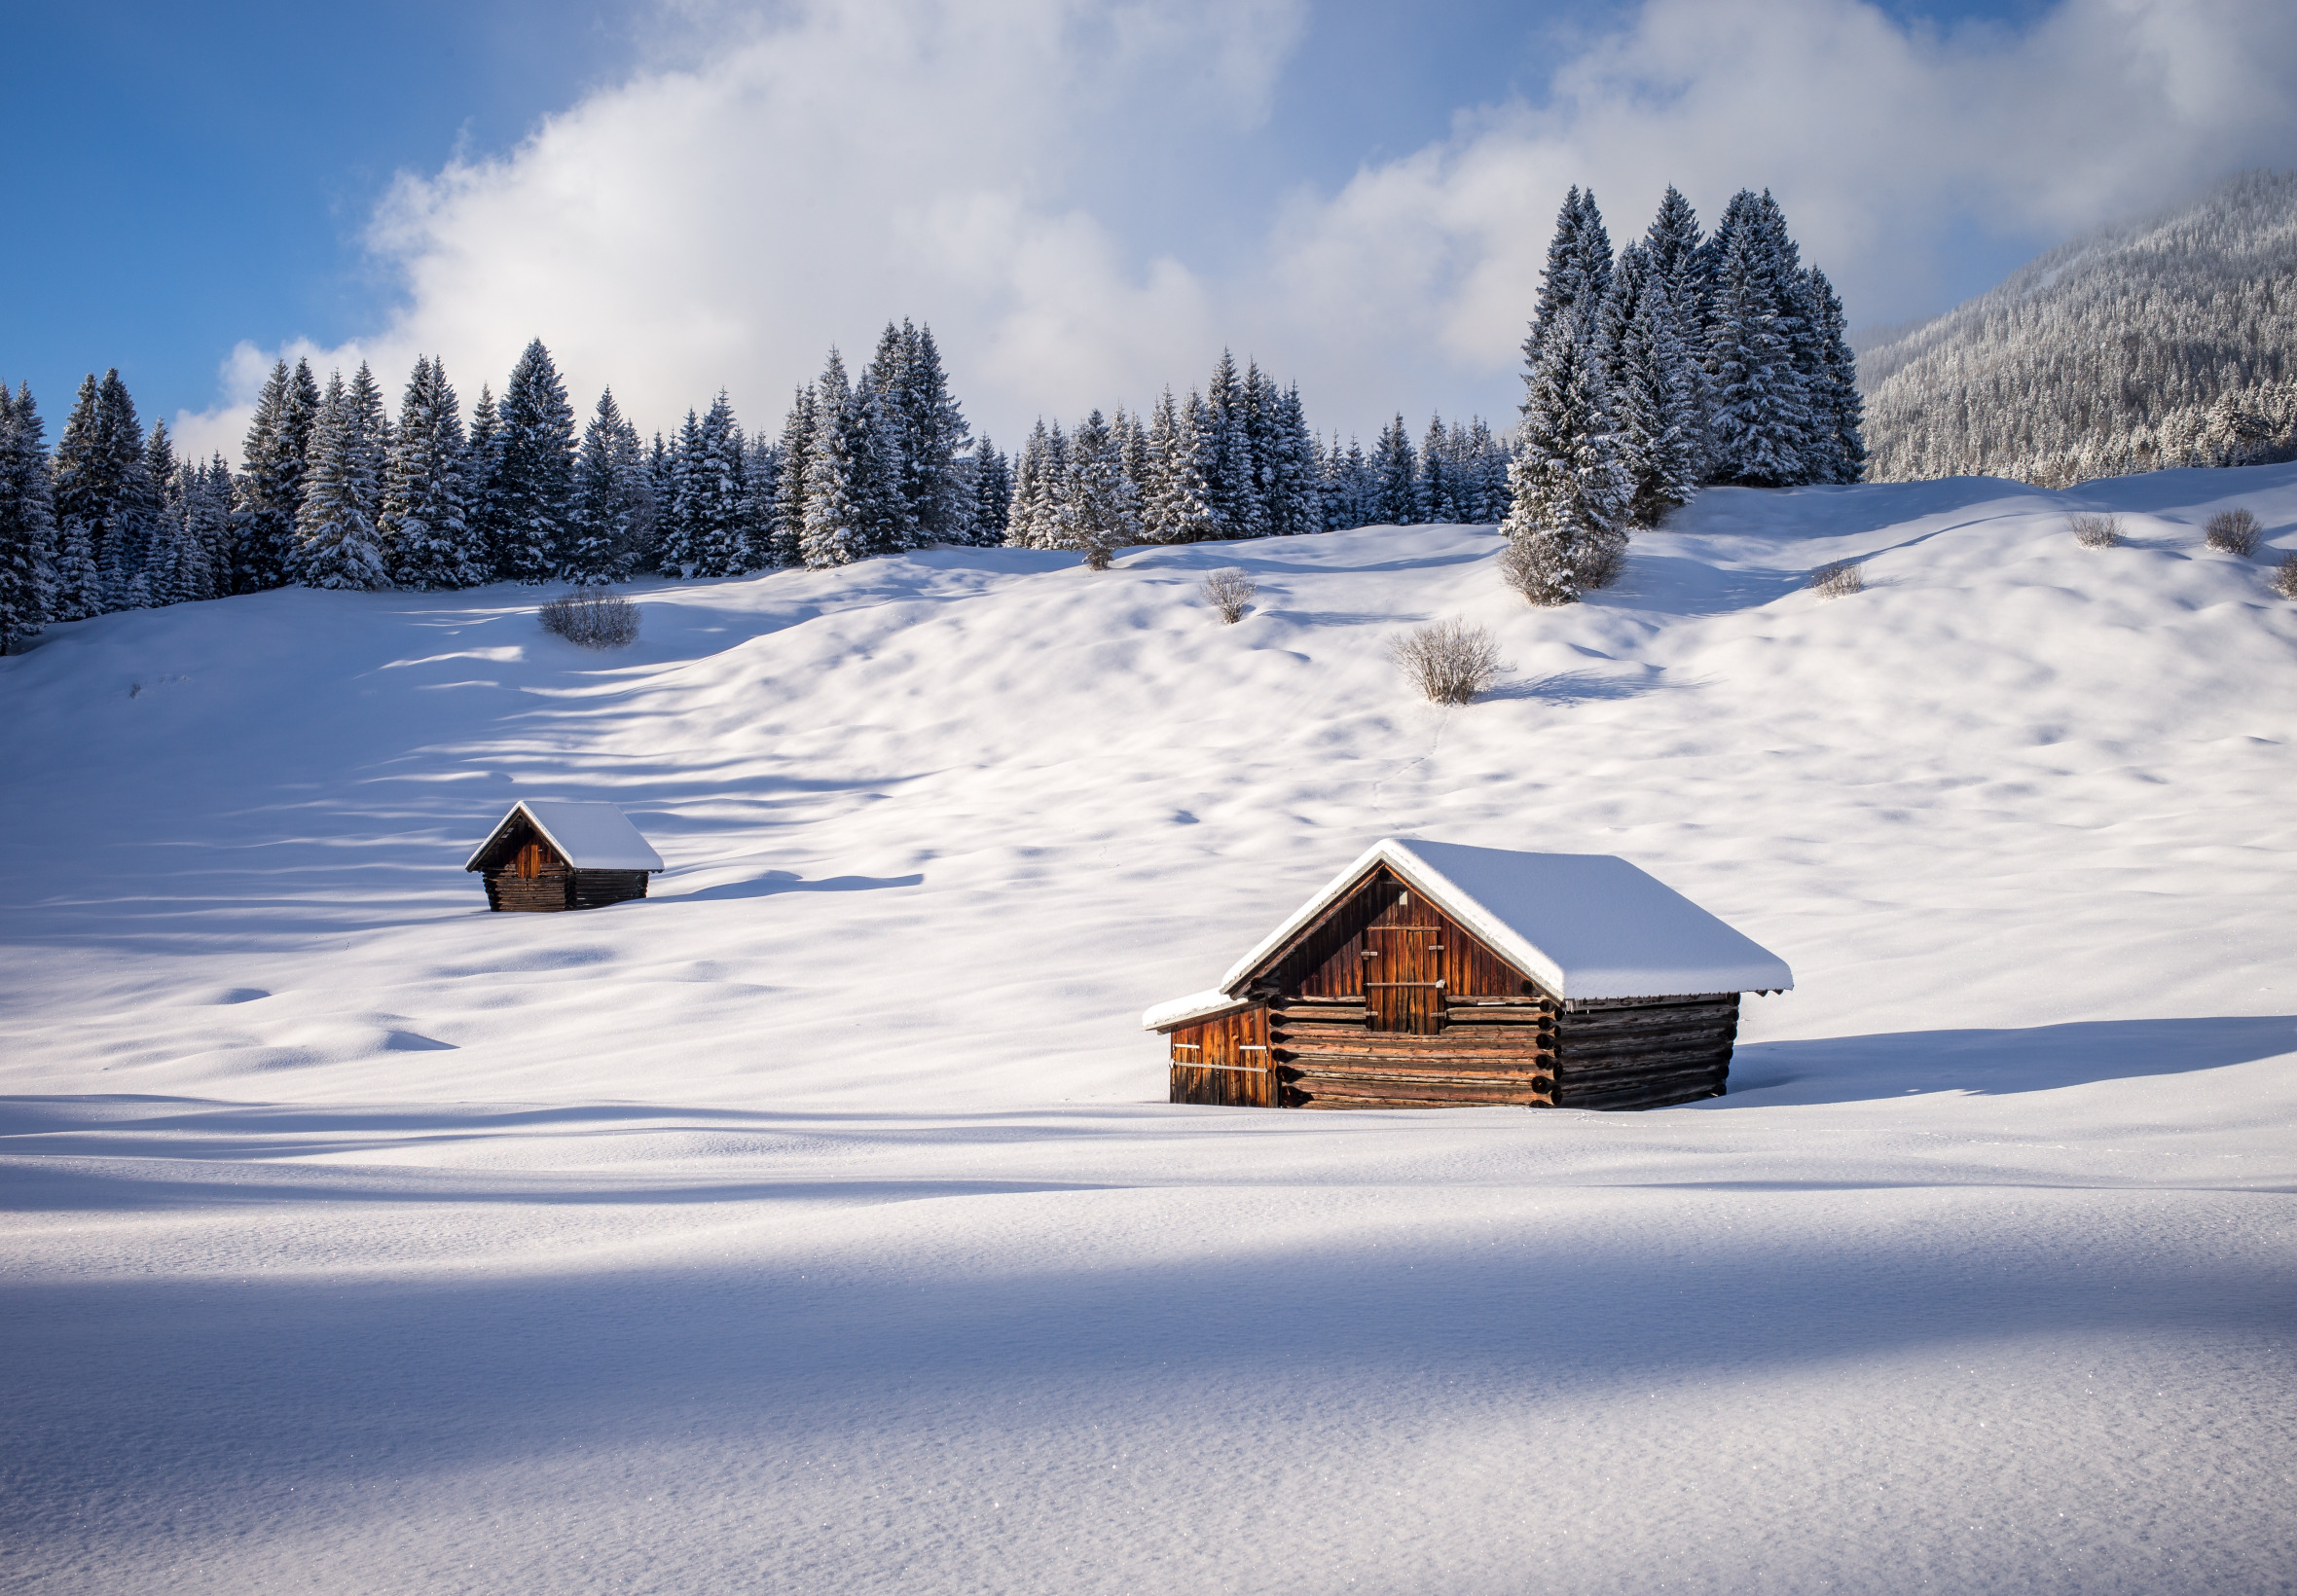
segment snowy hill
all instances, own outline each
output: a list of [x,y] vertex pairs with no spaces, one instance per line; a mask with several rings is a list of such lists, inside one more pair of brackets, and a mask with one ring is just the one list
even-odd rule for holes
[[2237,465],[2297,458],[2297,172],[2252,172],[2220,184],[2190,202],[2157,216],[2098,230],[2040,256],[1994,289],[1928,322],[1887,331],[1858,351],[1873,480],[1913,480],[1987,472],[2049,485],[2179,465]]
[[[2286,1588],[2285,1434],[2296,1417],[2287,1209],[2296,1149],[2297,606],[2270,595],[2268,567],[2200,546],[2211,511],[2246,504],[2279,555],[2297,545],[2297,465],[2129,478],[2059,494],[1989,480],[1705,495],[1589,604],[1532,612],[1498,583],[1489,529],[1441,526],[1130,552],[1099,575],[1063,554],[946,549],[819,572],[641,587],[642,641],[589,655],[537,630],[534,590],[363,595],[283,591],[61,626],[0,670],[12,756],[0,774],[0,1175],[11,1196],[0,1267],[0,1518],[23,1588],[712,1590],[1871,1589],[2161,1591]],[[1730,1097],[1641,1116],[1503,1110],[1343,1116],[1170,1108],[1143,1006],[1199,987],[1380,834],[1624,855],[1791,961],[1797,991],[1750,1000]],[[650,900],[571,916],[490,916],[462,858],[516,796],[613,800],[669,861]],[[1404,624],[1456,614],[1491,624],[1515,669],[1487,700],[1446,712],[1410,700],[1380,650]],[[1223,628],[1191,590],[1224,564],[1259,579],[1256,612]],[[2128,547],[2076,548],[2065,513],[2121,511]],[[1868,591],[1822,602],[1805,573],[1863,558]]]

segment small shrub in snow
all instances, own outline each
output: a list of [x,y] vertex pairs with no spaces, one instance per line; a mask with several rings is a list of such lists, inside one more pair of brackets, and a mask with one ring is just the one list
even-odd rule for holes
[[1535,606],[1554,606],[1577,601],[1583,593],[1609,587],[1623,570],[1626,538],[1623,532],[1614,531],[1572,538],[1550,531],[1512,538],[1499,557],[1499,572],[1506,583]]
[[2235,554],[2245,559],[2253,556],[2261,540],[2262,528],[2257,517],[2246,508],[2236,508],[2213,515],[2205,528],[2206,547]]
[[538,615],[543,629],[586,648],[610,648],[628,645],[638,639],[639,623],[639,608],[617,594],[605,590],[584,589],[567,593],[542,605]]
[[2273,578],[2273,587],[2278,594],[2286,598],[2297,599],[2297,554],[2290,554],[2277,570]]
[[1466,704],[1490,686],[1506,666],[1501,662],[1497,642],[1487,629],[1462,620],[1435,622],[1391,640],[1387,656],[1431,702],[1448,705]]
[[1855,562],[1837,562],[1814,568],[1809,574],[1808,585],[1821,598],[1830,599],[1853,595],[1863,591],[1863,564]]
[[2100,549],[2118,546],[2124,540],[2119,518],[2113,514],[2076,514],[2069,518],[2069,526],[2078,545],[2085,548]]
[[1225,623],[1238,623],[1257,592],[1257,585],[1250,575],[1238,568],[1225,568],[1211,572],[1204,579],[1199,590],[1205,600],[1220,613]]

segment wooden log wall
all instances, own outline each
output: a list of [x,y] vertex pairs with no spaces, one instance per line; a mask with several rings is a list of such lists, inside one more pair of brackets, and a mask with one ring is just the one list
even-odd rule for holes
[[1171,1037],[1169,1102],[1215,1106],[1266,1107],[1279,1106],[1279,1090],[1269,1048],[1267,1008],[1258,1005],[1176,1030]]
[[1739,1012],[1739,993],[1666,998],[1581,1001],[1564,1006],[1557,1018],[1557,1101],[1561,1106],[1611,1109],[1661,1106],[1724,1095]]
[[561,860],[544,862],[530,875],[522,875],[514,864],[484,872],[490,908],[498,911],[550,912],[565,911],[569,907],[569,883],[572,872]]
[[648,872],[641,870],[578,870],[573,873],[571,888],[571,907],[578,909],[594,908],[619,902],[645,898],[648,887]]
[[1173,1102],[1248,1106],[1400,1108],[1497,1104],[1627,1109],[1692,1102],[1724,1093],[1738,1017],[1738,994],[1568,1002],[1558,1000],[1381,866],[1271,960],[1245,994],[1258,1000],[1250,1009],[1173,1032],[1170,1095]]

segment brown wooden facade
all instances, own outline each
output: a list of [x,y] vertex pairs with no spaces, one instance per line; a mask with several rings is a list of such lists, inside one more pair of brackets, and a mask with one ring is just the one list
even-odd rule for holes
[[1493,1104],[1635,1109],[1689,1102],[1724,1094],[1740,1004],[1738,993],[1565,1002],[1495,953],[1381,864],[1246,978],[1237,1008],[1171,1030],[1170,1102],[1241,1106],[1394,1109]]
[[519,813],[492,841],[477,866],[482,872],[491,911],[557,912],[599,907],[647,896],[648,871],[642,870],[575,869],[526,816]]

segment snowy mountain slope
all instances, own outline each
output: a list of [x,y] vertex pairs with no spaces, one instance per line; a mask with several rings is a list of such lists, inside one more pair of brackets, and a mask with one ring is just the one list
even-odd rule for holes
[[[0,778],[0,1178],[7,1192],[0,1526],[27,1589],[242,1589],[285,1578],[373,1589],[2287,1589],[2292,1259],[2297,614],[2248,562],[2199,546],[2210,511],[2244,503],[2297,547],[2297,467],[2129,478],[2060,495],[1988,480],[1706,496],[1592,604],[1533,613],[1497,584],[1488,530],[1436,526],[1131,553],[1098,576],[1054,554],[947,550],[830,571],[648,588],[636,649],[585,656],[534,628],[534,594],[272,595],[83,622],[0,666],[13,756]],[[1799,990],[1750,1003],[1731,1097],[1652,1114],[1283,1115],[1168,1108],[1144,1005],[1201,986],[1374,836],[1622,853],[1791,960]],[[670,862],[650,901],[572,916],[490,916],[461,857],[518,794],[618,801]],[[1447,713],[1409,701],[1379,650],[1401,625],[1449,614],[1491,623],[1517,669],[1489,700]],[[1253,569],[1260,607],[1224,629],[1189,594],[1206,568]],[[1864,556],[1870,590],[1823,603],[1800,586],[1812,564]],[[2123,510],[2132,547],[2078,550],[2064,513]]]

